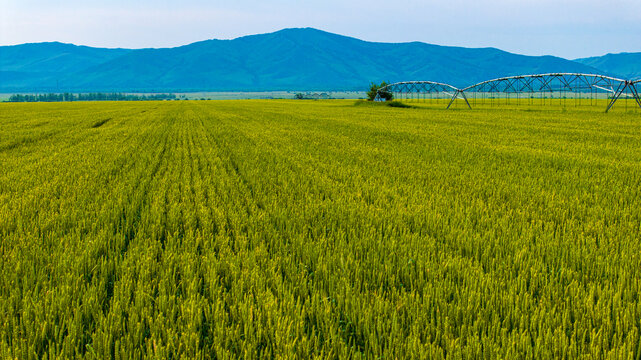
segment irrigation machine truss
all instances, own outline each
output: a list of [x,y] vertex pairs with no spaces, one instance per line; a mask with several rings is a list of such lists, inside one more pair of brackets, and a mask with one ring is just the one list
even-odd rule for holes
[[410,81],[393,83],[380,88],[377,93],[375,101],[385,101],[380,92],[392,92],[406,98],[423,95],[424,100],[428,93],[432,98],[435,93],[438,99],[443,96],[449,100],[447,110],[458,99],[462,99],[471,110],[472,106],[467,98],[473,94],[475,99],[479,94],[484,98],[494,98],[494,94],[516,94],[518,98],[522,94],[529,94],[529,99],[534,99],[537,95],[542,99],[552,98],[556,92],[558,99],[566,99],[569,93],[573,93],[576,100],[587,96],[591,100],[605,94],[608,101],[606,114],[622,96],[634,99],[637,105],[641,108],[641,101],[637,87],[641,80],[631,81],[598,74],[566,73],[549,73],[545,74],[525,75],[503,77],[481,82],[461,89],[448,84],[430,81]]

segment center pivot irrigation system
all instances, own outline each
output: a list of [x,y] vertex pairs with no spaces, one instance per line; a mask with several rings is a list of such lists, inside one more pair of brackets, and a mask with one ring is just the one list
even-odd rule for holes
[[489,80],[460,89],[448,84],[429,81],[418,81],[400,82],[387,85],[378,89],[375,101],[386,101],[381,92],[393,93],[402,99],[416,98],[420,100],[421,94],[424,100],[430,99],[439,98],[449,99],[447,110],[458,99],[464,100],[468,107],[472,108],[468,95],[473,96],[474,101],[479,97],[483,99],[500,99],[500,94],[505,94],[506,100],[510,94],[516,94],[517,99],[521,99],[521,95],[526,94],[523,98],[532,102],[539,98],[544,104],[547,99],[551,101],[556,93],[558,99],[567,99],[569,94],[574,94],[570,98],[580,101],[584,99],[589,99],[591,104],[596,99],[602,98],[608,100],[606,114],[621,97],[626,97],[634,99],[640,108],[641,102],[637,88],[641,80],[632,81],[620,79],[603,75],[574,73],[550,73],[546,74],[524,75],[505,77]]

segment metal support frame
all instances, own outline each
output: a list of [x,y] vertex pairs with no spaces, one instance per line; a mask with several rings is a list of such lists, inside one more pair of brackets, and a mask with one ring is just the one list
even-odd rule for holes
[[461,90],[451,85],[443,83],[428,81],[408,81],[406,82],[401,82],[390,84],[379,89],[374,100],[377,101],[385,101],[380,95],[381,92],[390,92],[403,94],[407,95],[415,93],[440,94],[444,94],[451,98],[447,108],[448,110],[458,97],[460,93],[470,109],[472,109],[464,94],[462,94]]
[[628,85],[636,101],[640,108],[641,108],[641,99],[638,92],[638,89],[636,88],[636,84],[641,83],[641,80],[637,80],[637,81],[632,82]]
[[618,86],[616,91],[614,91],[614,95],[609,103],[605,112],[607,113],[625,90],[628,86],[627,82],[623,83],[622,83]]
[[458,98],[459,94],[462,96],[466,103],[469,109],[471,109],[471,107],[463,91],[459,90],[457,90],[453,95],[446,109],[449,109],[452,104]]
[[[612,95],[606,109],[606,113],[610,110],[621,96],[633,97],[641,108],[641,99],[636,85],[641,83],[641,80],[630,81],[599,74],[567,73],[549,73],[545,74],[524,75],[504,77],[485,81],[460,89],[448,84],[429,81],[413,81],[393,83],[381,88],[377,93],[375,101],[385,101],[379,94],[383,91],[404,94],[406,97],[414,93],[445,94],[451,98],[447,106],[448,110],[459,97],[464,100],[468,107],[472,109],[465,92],[486,93],[505,93],[507,102],[509,94],[518,94],[527,93],[531,94],[540,93],[543,100],[543,94],[549,92],[550,96],[557,91],[562,94],[569,92],[576,94],[588,93],[592,96],[605,93]],[[624,93],[627,89],[631,94]],[[565,97],[559,96],[560,100]]]

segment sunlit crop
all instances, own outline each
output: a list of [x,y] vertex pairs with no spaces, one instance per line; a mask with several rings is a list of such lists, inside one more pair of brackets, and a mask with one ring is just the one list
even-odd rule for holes
[[40,104],[0,104],[0,357],[26,359],[86,357],[96,359],[147,358],[430,358],[638,358],[641,354],[641,118],[639,112],[616,111],[606,115],[600,107],[562,108],[445,110],[439,107],[397,108],[344,101],[282,101],[159,102]]

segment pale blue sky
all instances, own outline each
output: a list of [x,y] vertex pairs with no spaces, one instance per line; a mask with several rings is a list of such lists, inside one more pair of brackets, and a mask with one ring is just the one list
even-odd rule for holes
[[46,0],[0,0],[0,46],[29,42],[58,41],[92,46],[137,48],[177,46],[211,38],[228,39],[250,34],[263,33],[290,27],[311,27],[372,41],[395,42],[419,41],[443,45],[474,47],[494,47],[513,52],[531,55],[554,55],[572,58],[601,55],[611,52],[641,52],[641,0],[449,0],[351,1],[237,0],[233,1],[169,0],[72,0],[66,1]]

